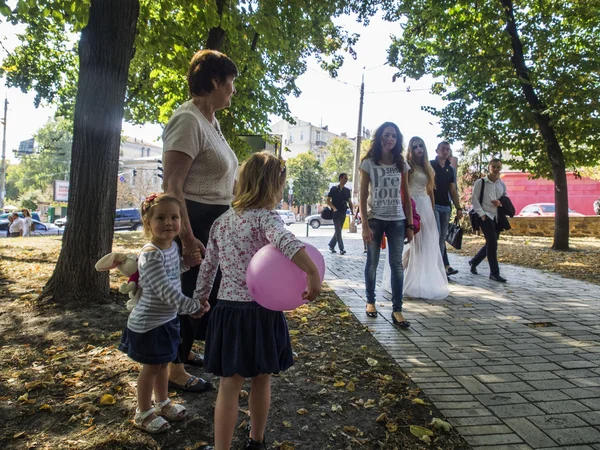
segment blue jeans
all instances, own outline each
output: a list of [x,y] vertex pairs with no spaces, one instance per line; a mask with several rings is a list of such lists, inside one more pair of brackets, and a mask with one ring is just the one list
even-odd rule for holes
[[388,251],[390,254],[389,259],[391,270],[391,279],[393,312],[402,312],[403,298],[403,270],[402,259],[405,231],[406,220],[390,221],[385,221],[377,219],[370,219],[368,222],[373,235],[373,239],[371,243],[367,245],[367,257],[365,269],[365,281],[367,302],[371,304],[375,304],[376,274],[380,257],[381,243],[384,233],[386,234]]
[[449,206],[435,205],[435,217],[438,230],[439,234],[439,244],[440,250],[443,260],[445,267],[450,266],[449,262],[446,249],[445,240],[447,234],[452,208]]

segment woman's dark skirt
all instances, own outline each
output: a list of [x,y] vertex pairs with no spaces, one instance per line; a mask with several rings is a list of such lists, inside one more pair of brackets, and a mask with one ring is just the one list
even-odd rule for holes
[[135,361],[143,364],[156,365],[171,363],[176,357],[178,348],[180,341],[180,330],[178,317],[162,325],[147,332],[139,333],[133,331],[125,327],[122,334],[121,342],[118,348]]
[[220,299],[212,312],[208,325],[204,357],[204,365],[207,372],[224,377],[229,377],[236,374],[246,378],[254,377],[261,374],[275,374],[286,370],[293,365],[293,356],[287,323],[283,312],[269,310],[254,302],[240,302],[228,301]]

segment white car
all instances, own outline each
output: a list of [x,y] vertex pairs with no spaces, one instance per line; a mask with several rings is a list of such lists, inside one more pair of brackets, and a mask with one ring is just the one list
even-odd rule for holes
[[317,229],[325,225],[334,225],[333,220],[331,219],[327,220],[322,218],[321,215],[317,214],[306,217],[305,222],[306,223],[310,225],[313,229]]
[[54,221],[54,225],[58,226],[60,228],[64,227],[66,224],[67,220],[67,216],[60,218]]
[[296,222],[295,217],[293,211],[285,210],[276,210],[276,211],[280,216],[286,226],[287,225],[293,224]]
[[[42,223],[36,220],[33,220],[32,223],[34,226],[34,231],[31,232],[31,236],[63,235],[64,229],[60,228],[53,224],[46,223]],[[8,237],[9,223],[8,221],[0,221],[0,238],[4,237]]]

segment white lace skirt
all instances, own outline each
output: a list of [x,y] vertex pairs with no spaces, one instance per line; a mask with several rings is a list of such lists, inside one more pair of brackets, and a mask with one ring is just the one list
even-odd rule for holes
[[[438,300],[446,298],[449,294],[448,281],[439,247],[438,230],[430,198],[426,195],[418,195],[413,197],[421,220],[421,229],[414,237],[412,242],[404,246],[403,260],[404,276],[403,295],[408,297]],[[386,258],[382,283],[382,287],[391,293],[391,271],[388,258]]]

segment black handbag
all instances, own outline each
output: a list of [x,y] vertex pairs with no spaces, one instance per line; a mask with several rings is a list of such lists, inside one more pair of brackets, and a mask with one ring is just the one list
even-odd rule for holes
[[[473,208],[468,212],[470,221],[473,231],[478,231],[481,227],[481,218],[474,208]],[[485,189],[485,182],[483,178],[479,178],[482,180],[482,186],[479,197],[479,201],[480,205],[482,205],[484,189]]]
[[321,213],[321,218],[325,220],[332,220],[333,218],[333,211],[328,207],[324,207]]
[[462,247],[463,231],[459,224],[458,216],[456,217],[453,223],[449,223],[448,230],[446,237],[446,241],[453,247],[459,251]]

